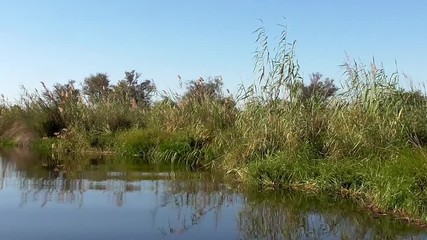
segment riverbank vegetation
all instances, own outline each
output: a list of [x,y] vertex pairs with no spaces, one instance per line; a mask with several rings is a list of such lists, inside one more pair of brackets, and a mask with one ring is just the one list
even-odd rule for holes
[[427,222],[427,177],[425,173],[427,169],[424,147],[427,143],[427,99],[424,93],[417,89],[404,89],[398,72],[389,74],[373,61],[368,67],[347,59],[342,66],[344,79],[339,86],[332,80],[314,72],[305,82],[295,58],[295,45],[286,41],[286,31],[282,34],[275,50],[271,51],[263,27],[256,31],[258,45],[254,70],[257,80],[251,86],[242,86],[236,95],[223,90],[223,80],[219,77],[186,81],[183,94],[158,92],[152,80],[141,80],[141,75],[135,71],[125,72],[124,78],[116,83],[112,83],[107,74],[100,73],[86,77],[80,87],[74,81],[49,87],[42,84],[40,89],[33,92],[24,90],[20,100],[12,103],[3,99],[0,103],[0,142],[9,145],[32,146],[42,150],[68,154],[89,152],[122,154],[141,158],[149,162],[183,164],[195,169],[220,169],[260,188],[277,190],[294,189],[312,192],[326,192],[356,199],[363,206],[377,211],[392,213],[398,216],[408,216],[421,222]]

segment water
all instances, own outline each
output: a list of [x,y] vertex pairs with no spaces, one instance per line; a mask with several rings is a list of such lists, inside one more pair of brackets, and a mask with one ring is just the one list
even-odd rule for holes
[[0,239],[204,239],[360,239],[427,239],[427,235],[418,229],[384,217],[376,218],[360,211],[351,203],[332,199],[324,196],[308,197],[296,194],[269,194],[238,190],[238,188],[214,174],[193,172],[178,168],[145,165],[140,160],[72,158],[59,160],[38,156],[26,151],[14,151],[0,153]]

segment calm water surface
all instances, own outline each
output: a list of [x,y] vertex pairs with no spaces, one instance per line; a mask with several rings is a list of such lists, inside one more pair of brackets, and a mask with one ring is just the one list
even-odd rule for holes
[[386,218],[375,218],[357,210],[353,204],[321,196],[315,197],[308,197],[292,194],[265,194],[247,191],[243,192],[231,185],[224,182],[220,176],[208,173],[198,173],[165,166],[152,166],[144,164],[138,160],[69,158],[60,160],[22,151],[0,152],[0,239],[204,239],[375,239],[427,239],[427,234],[417,229]]

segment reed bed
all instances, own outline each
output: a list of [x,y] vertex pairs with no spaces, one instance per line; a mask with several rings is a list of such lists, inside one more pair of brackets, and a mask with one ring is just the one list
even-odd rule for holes
[[125,77],[113,85],[106,74],[100,73],[87,77],[79,89],[73,81],[50,88],[43,84],[40,91],[29,92],[24,89],[20,101],[11,103],[0,97],[0,144],[31,146],[59,153],[105,152],[138,157],[153,163],[165,163],[182,164],[195,169],[218,169],[230,174],[235,173],[238,178],[261,188],[274,190],[297,189],[309,192],[321,191],[353,198],[366,207],[411,217],[427,222],[425,189],[427,185],[425,149],[427,142],[427,97],[420,89],[405,89],[401,87],[400,73],[396,72],[389,74],[374,62],[367,66],[347,59],[342,66],[344,79],[339,89],[333,81],[317,73],[311,75],[309,81],[302,79],[295,55],[295,43],[287,41],[286,30],[281,33],[276,47],[271,51],[269,39],[262,27],[255,31],[258,45],[255,56],[254,74],[258,78],[251,86],[241,86],[235,95],[223,90],[223,80],[219,77],[187,81],[182,94],[157,92],[154,83],[149,80],[141,81],[141,75],[135,71],[125,72]]

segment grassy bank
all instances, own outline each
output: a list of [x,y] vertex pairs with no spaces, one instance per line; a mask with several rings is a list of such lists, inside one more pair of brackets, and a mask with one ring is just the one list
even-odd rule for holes
[[317,160],[301,158],[297,160],[284,154],[280,154],[263,160],[250,163],[247,169],[247,180],[253,184],[257,184],[262,189],[279,190],[294,190],[306,192],[313,194],[326,193],[356,200],[360,207],[381,215],[389,215],[424,226],[427,219],[427,177],[425,173],[427,169],[426,155],[424,151],[409,150],[403,152],[398,156],[387,159],[375,157],[365,159]]
[[105,73],[88,76],[79,89],[73,81],[49,87],[42,85],[40,90],[33,92],[24,91],[19,102],[0,101],[0,142],[22,146],[32,146],[42,150],[68,154],[87,152],[112,153],[139,157],[149,162],[161,162],[187,165],[195,169],[220,169],[249,183],[276,190],[292,188],[307,191],[320,191],[355,198],[362,206],[398,214],[427,222],[425,205],[427,196],[423,191],[426,185],[424,148],[427,143],[427,99],[424,93],[416,89],[402,89],[399,72],[388,74],[374,63],[367,67],[348,60],[341,66],[345,77],[339,89],[333,81],[315,72],[305,82],[299,71],[299,67],[294,57],[294,45],[286,43],[286,32],[281,35],[276,51],[270,52],[264,31],[261,27],[256,31],[259,45],[254,70],[257,79],[254,84],[242,88],[234,95],[223,90],[221,77],[186,81],[182,93],[160,94],[151,80],[141,80],[141,75],[134,71],[126,72],[124,78],[113,84]]

